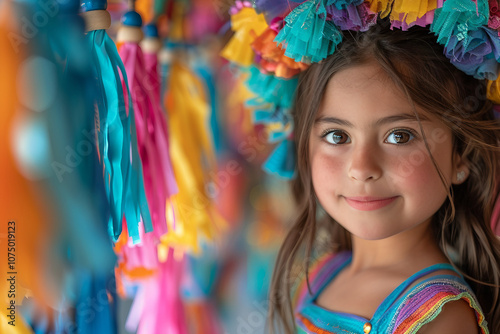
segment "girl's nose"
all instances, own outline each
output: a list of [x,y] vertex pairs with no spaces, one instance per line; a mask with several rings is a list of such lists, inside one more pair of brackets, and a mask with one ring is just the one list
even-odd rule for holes
[[350,160],[348,174],[349,172],[349,177],[355,180],[364,182],[372,180],[373,181],[378,179],[382,176],[382,171],[381,164],[383,157],[380,152],[377,151],[376,147],[369,145],[360,145],[357,147],[353,147],[351,158]]

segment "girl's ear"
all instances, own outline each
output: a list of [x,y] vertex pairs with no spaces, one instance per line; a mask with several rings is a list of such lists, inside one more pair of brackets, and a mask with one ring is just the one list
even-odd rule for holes
[[468,166],[468,161],[464,158],[460,156],[457,152],[455,152],[453,158],[453,167],[452,184],[456,185],[461,184],[466,181],[469,175],[470,171],[469,167]]

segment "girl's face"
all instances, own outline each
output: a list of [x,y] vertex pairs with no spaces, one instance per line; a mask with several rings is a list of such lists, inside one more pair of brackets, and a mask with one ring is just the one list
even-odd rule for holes
[[[327,85],[324,97],[311,132],[309,147],[313,186],[319,201],[328,214],[354,235],[362,239],[375,240],[384,239],[429,223],[433,214],[441,207],[447,197],[447,193],[425,145],[420,127],[410,104],[383,70],[376,63],[368,63],[343,70],[334,75]],[[431,152],[448,185],[456,181],[458,171],[467,169],[452,152],[452,131],[434,116],[424,113],[417,107],[422,126]]]

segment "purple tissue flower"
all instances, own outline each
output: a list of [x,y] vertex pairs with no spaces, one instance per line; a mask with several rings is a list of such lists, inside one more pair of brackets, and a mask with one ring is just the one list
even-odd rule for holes
[[498,75],[498,60],[500,60],[500,41],[498,37],[497,32],[489,28],[481,27],[479,29],[469,32],[467,37],[463,39],[459,39],[455,34],[451,36],[448,45],[445,49],[445,54],[455,66],[469,75],[473,75],[476,79],[484,79],[495,80]]

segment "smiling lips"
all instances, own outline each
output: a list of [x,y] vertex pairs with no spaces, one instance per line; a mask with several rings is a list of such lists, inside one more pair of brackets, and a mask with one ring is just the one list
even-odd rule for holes
[[352,208],[363,211],[370,211],[380,209],[394,202],[397,196],[393,197],[388,197],[384,198],[376,197],[344,197],[346,201]]

